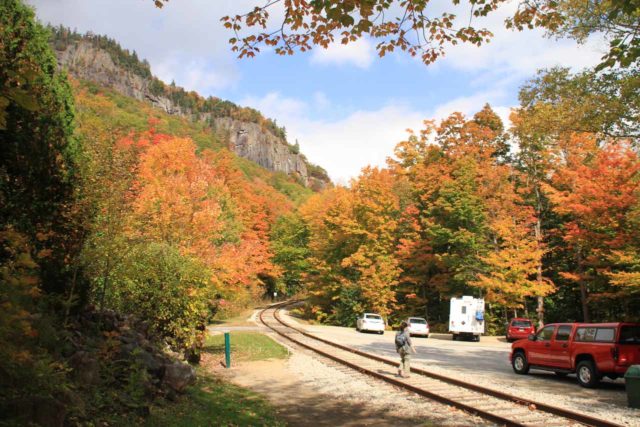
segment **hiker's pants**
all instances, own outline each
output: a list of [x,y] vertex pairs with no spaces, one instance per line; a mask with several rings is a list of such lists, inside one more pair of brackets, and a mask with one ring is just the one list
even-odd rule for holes
[[401,358],[400,371],[402,375],[406,375],[406,376],[410,375],[410,363],[411,357],[410,353],[403,350],[401,350],[400,353]]

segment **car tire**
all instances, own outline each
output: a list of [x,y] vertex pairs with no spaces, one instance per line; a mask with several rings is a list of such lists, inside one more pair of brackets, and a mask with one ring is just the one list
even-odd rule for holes
[[479,336],[475,336],[474,341],[476,342],[480,342],[480,336],[478,335]]
[[596,387],[600,380],[595,364],[590,360],[583,360],[577,364],[576,371],[576,376],[579,384],[583,387],[588,388],[592,388]]
[[512,360],[512,367],[515,373],[521,375],[526,375],[529,371],[529,365],[525,354],[521,351],[514,353]]
[[384,331],[379,331],[378,333],[381,335],[385,334],[384,333]]
[[452,341],[457,341],[457,337],[454,333],[452,336]]

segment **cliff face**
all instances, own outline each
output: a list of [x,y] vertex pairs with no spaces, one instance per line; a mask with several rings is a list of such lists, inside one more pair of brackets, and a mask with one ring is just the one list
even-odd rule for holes
[[150,81],[117,66],[112,59],[108,52],[94,47],[87,41],[68,45],[65,50],[55,50],[58,64],[61,68],[67,68],[71,75],[77,78],[94,82],[100,85],[114,89],[124,95],[140,100],[147,101],[170,114],[187,115],[181,108],[175,105],[170,99],[153,95],[150,89]]
[[68,44],[63,50],[55,49],[59,66],[68,70],[71,75],[77,78],[94,82],[102,86],[111,88],[129,97],[148,102],[170,114],[188,117],[192,120],[209,120],[218,131],[228,135],[229,147],[238,155],[254,162],[269,170],[282,172],[297,177],[306,185],[316,189],[328,183],[309,177],[306,158],[302,155],[293,153],[286,141],[257,123],[247,122],[228,117],[215,117],[210,113],[195,113],[182,108],[166,97],[155,95],[151,89],[151,80],[119,67],[112,59],[109,53],[85,41]]
[[282,140],[255,123],[239,121],[229,117],[211,118],[217,131],[222,131],[228,135],[230,148],[240,156],[251,160],[269,170],[280,171],[290,175],[299,176],[308,185],[309,178],[305,160],[301,155],[291,153],[288,145],[283,144]]

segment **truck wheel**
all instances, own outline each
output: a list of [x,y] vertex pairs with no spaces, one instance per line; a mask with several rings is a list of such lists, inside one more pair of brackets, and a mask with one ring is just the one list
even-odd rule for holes
[[457,339],[457,335],[453,334],[452,337],[452,341],[456,341]]
[[593,388],[599,383],[600,379],[595,366],[591,360],[584,360],[579,362],[576,369],[576,373],[577,379],[579,383],[582,387],[589,388]]
[[525,355],[523,352],[518,352],[514,354],[512,361],[512,367],[515,373],[521,375],[526,375],[529,371],[529,365]]
[[475,342],[480,342],[480,336],[478,335],[479,336],[475,336],[474,339]]

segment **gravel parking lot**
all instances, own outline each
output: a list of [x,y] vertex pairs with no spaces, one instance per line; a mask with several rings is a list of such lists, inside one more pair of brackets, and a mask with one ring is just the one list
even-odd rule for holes
[[[561,378],[550,372],[534,371],[524,377],[513,373],[509,360],[510,344],[505,342],[503,337],[483,337],[480,342],[470,342],[452,341],[449,334],[431,334],[430,338],[413,338],[417,353],[414,358],[414,365],[467,381],[473,380],[478,384],[532,399],[605,418],[630,426],[640,426],[640,410],[627,408],[625,387],[622,379],[614,381],[605,378],[598,389],[584,389],[578,385],[574,375]],[[320,337],[369,352],[392,358],[397,357],[394,345],[394,331],[388,331],[383,335],[368,333],[359,333],[351,328],[299,324],[295,318],[287,316],[287,321],[295,323]]]

